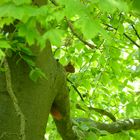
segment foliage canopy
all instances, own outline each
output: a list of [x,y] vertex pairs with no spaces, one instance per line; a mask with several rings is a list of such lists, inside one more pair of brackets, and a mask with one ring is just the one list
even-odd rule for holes
[[[140,118],[140,58],[140,4],[139,0],[60,0],[56,1],[52,0],[48,1],[48,4],[41,6],[33,5],[31,0],[0,0],[0,61],[2,62],[4,57],[8,55],[9,57],[12,53],[16,53],[31,67],[30,78],[35,81],[40,77],[47,78],[40,69],[35,66],[33,59],[34,54],[26,46],[31,46],[35,43],[37,43],[42,51],[45,46],[46,40],[50,40],[52,46],[54,57],[60,61],[63,65],[67,65],[70,61],[75,68],[75,73],[71,74],[68,74],[69,84],[71,99],[71,113],[73,117],[79,117],[90,118],[97,121],[106,122],[112,122],[109,117],[96,112],[93,108],[99,108],[107,111],[114,115],[116,119],[130,118]],[[86,140],[98,139],[102,140],[125,139],[130,139],[130,137],[135,140],[140,139],[140,131],[130,131],[112,135],[105,132],[93,129],[86,123],[81,124],[77,124],[77,126],[80,130],[78,132],[81,137],[86,136]],[[48,130],[51,134],[51,139],[58,139],[58,135],[51,131],[52,127],[52,120],[49,121],[50,127]],[[7,32],[3,29],[9,25],[15,24],[17,21],[15,29],[10,28]],[[83,102],[76,92],[80,93],[84,100]],[[42,28],[42,32],[39,32],[38,28]],[[86,134],[82,131],[87,131]]]

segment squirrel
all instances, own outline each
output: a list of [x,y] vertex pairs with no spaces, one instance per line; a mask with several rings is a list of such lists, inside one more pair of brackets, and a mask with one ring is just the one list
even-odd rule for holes
[[63,116],[60,112],[60,111],[57,106],[53,104],[51,108],[51,111],[50,112],[54,119],[58,120],[58,121],[63,119]]
[[[60,111],[56,104],[53,104],[51,108],[51,111],[50,112],[54,119],[58,120],[58,121],[63,119],[63,116]],[[75,68],[74,67],[71,63],[70,61],[66,66],[64,66],[65,71],[69,73],[74,73],[75,72]],[[58,61],[58,60],[57,59],[57,61]]]
[[75,68],[74,67],[71,63],[70,61],[66,66],[64,66],[65,71],[70,73],[74,73],[75,72]]

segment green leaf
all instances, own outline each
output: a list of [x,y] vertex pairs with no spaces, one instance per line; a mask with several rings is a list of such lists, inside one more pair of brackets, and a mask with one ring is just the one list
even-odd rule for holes
[[20,46],[21,51],[27,55],[30,56],[34,56],[32,51],[30,51],[32,50],[24,46]]
[[134,115],[136,113],[134,113],[137,109],[136,103],[133,101],[131,102],[128,104],[127,104],[126,108],[126,112],[127,116],[131,116],[130,117]]
[[88,39],[90,39],[96,36],[100,31],[100,26],[97,20],[93,20],[88,17],[82,17],[82,18],[78,20],[76,24],[77,24],[77,26],[81,28],[82,33],[83,33],[85,38]]
[[90,90],[91,86],[90,81],[89,82],[90,79],[87,80],[83,80],[82,82],[84,87],[88,90]]
[[9,41],[4,40],[0,40],[0,48],[4,48],[7,49],[11,48],[11,47],[8,42]]
[[3,28],[4,25],[10,25],[10,23],[13,23],[13,19],[10,17],[7,17],[0,19],[0,28]]
[[30,67],[35,67],[35,62],[31,59],[33,58],[26,55],[23,55],[22,58]]
[[0,49],[0,60],[1,60],[5,57],[5,53]]
[[29,45],[33,45],[35,41],[35,39],[37,39],[39,35],[37,29],[34,27],[36,27],[36,23],[34,19],[33,21],[32,19],[27,22],[28,23],[18,25],[18,27],[19,33],[18,31],[19,36],[25,37]]
[[25,4],[29,4],[33,1],[31,0],[11,0],[17,5]]
[[0,5],[0,17],[13,17],[14,19],[18,19],[24,21],[22,22],[27,22],[27,21],[30,17],[34,17],[39,16],[46,14],[46,10],[45,7],[42,7],[38,8],[34,6],[30,5],[22,5],[18,6],[12,3],[5,3],[7,4]]
[[98,140],[98,136],[94,133],[93,132],[89,132],[85,139],[86,140]]
[[139,140],[140,138],[140,131],[138,131],[134,134],[134,138],[137,140]]
[[52,29],[48,31],[43,35],[42,42],[43,40],[45,46],[46,39],[49,39],[52,45],[61,46],[62,41],[61,43],[62,40],[63,34],[64,36],[64,31],[59,29]]
[[133,1],[132,5],[134,10],[140,14],[140,1],[138,0],[133,0]]
[[31,2],[31,0],[1,0],[0,3],[0,5],[5,3],[12,2],[16,4],[17,5],[26,4],[30,4]]
[[110,60],[110,65],[113,71],[114,72],[118,75],[121,74],[121,67],[119,63],[113,60],[111,62]]
[[60,0],[59,3],[62,3],[60,4],[65,5],[64,12],[66,16],[70,18],[70,17],[74,17],[76,15],[84,16],[86,12],[87,9],[86,8],[80,1],[81,0]]
[[125,93],[121,92],[119,95],[121,101],[124,105],[126,103],[128,99],[127,98],[125,95]]
[[112,135],[114,136],[114,140],[118,139],[121,140],[130,140],[130,138],[129,133],[124,131],[125,132],[121,132],[117,134]]
[[113,137],[113,135],[109,134],[110,135],[100,137],[100,139],[98,140],[114,140]]
[[47,79],[46,75],[44,75],[46,74],[42,72],[41,69],[40,69],[36,67],[35,69],[32,69],[29,75],[30,79],[34,81],[35,83],[38,79],[39,78],[43,78]]
[[118,29],[119,33],[122,34],[124,33],[124,26],[121,24]]
[[117,0],[109,0],[103,1],[105,0],[100,0],[99,5],[102,10],[103,11],[113,13],[115,10],[120,9],[118,10],[128,12],[129,8],[126,2],[125,2],[121,0],[115,1]]
[[110,80],[110,78],[108,74],[109,73],[103,72],[102,77],[101,75],[101,80],[104,85],[108,84]]

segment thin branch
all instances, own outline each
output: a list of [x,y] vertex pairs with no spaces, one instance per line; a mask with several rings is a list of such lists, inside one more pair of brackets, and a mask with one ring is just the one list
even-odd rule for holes
[[135,32],[135,33],[139,39],[140,41],[140,37],[138,33],[138,32],[134,26],[135,25],[131,25],[133,29]]
[[102,115],[108,116],[114,123],[116,120],[115,116],[111,113],[105,110],[97,108],[89,107],[88,108],[89,110],[93,110],[101,114]]
[[128,39],[135,45],[139,48],[140,48],[140,45],[139,45],[131,38],[125,33],[122,34]]
[[[97,108],[92,107],[88,107],[88,110],[93,110],[101,114],[102,115],[104,115],[108,117],[114,122],[116,121],[116,120],[115,116],[111,113],[105,110]],[[88,111],[83,108],[78,104],[76,104],[76,108],[81,109],[79,110]]]
[[67,80],[71,85],[78,94],[80,97],[83,102],[84,100],[81,94],[74,84],[73,84],[72,80],[71,82],[67,77]]
[[20,136],[21,140],[26,140],[25,130],[25,126],[26,122],[25,121],[25,117],[19,105],[18,100],[16,97],[12,88],[11,71],[10,73],[10,70],[9,65],[6,58],[5,58],[4,62],[5,74],[6,78],[7,90],[12,101],[16,112],[17,114],[20,118]]
[[96,48],[96,46],[90,43],[83,39],[83,37],[78,34],[75,30],[73,25],[72,22],[65,17],[67,23],[69,28],[70,28],[71,31],[73,35],[77,37],[80,41],[92,49],[95,48]]
[[[128,39],[135,45],[139,48],[140,48],[140,45],[139,45],[131,38],[125,33],[122,34]],[[117,28],[115,28],[108,24],[103,24],[106,26],[115,30],[117,30]]]
[[54,6],[59,6],[59,4],[54,0],[50,0],[52,4],[56,5]]
[[[77,37],[79,40],[90,48],[92,49],[97,47],[96,46],[90,43],[83,39],[84,38],[80,36],[75,30],[73,26],[71,21],[66,18],[68,17],[65,17],[66,23],[67,21],[68,26],[70,29],[73,35]],[[54,0],[50,0],[52,4],[56,5],[54,6],[59,6],[59,4]]]

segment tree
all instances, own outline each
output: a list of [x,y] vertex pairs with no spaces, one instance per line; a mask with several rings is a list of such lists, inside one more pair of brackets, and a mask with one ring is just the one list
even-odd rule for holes
[[[97,139],[132,139],[136,140],[140,139],[140,106],[140,101],[139,88],[135,83],[140,83],[140,37],[139,33],[140,29],[140,22],[139,18],[140,14],[139,8],[140,2],[137,0],[129,1],[131,0],[108,0],[104,1],[100,0],[60,0],[56,1],[52,0],[1,0],[0,3],[0,91],[0,139],[5,140],[44,140],[45,129],[49,114],[51,112],[59,133],[64,140],[73,140],[84,139],[88,140]],[[60,139],[54,132],[49,139]],[[48,127],[53,127],[50,120]]]

